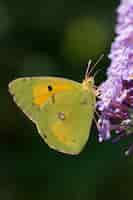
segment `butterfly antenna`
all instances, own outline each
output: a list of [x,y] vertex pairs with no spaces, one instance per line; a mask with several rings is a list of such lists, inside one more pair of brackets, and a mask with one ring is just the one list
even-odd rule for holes
[[91,64],[92,61],[90,59],[88,62],[87,68],[85,74],[85,79],[87,79],[89,72]]
[[93,77],[95,80],[95,78],[102,69],[99,69],[94,73]]
[[[104,54],[102,54],[98,59],[95,64],[94,64],[90,70],[91,71],[87,70],[87,73],[89,73],[85,76],[89,77],[90,76],[92,72],[100,61],[101,61],[104,56]],[[89,62],[88,63],[89,65]],[[87,66],[87,68],[88,68],[88,67]]]

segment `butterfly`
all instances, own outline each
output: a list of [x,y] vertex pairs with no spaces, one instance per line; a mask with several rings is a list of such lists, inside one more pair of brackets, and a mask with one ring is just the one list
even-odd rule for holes
[[67,79],[55,77],[28,77],[18,78],[14,80],[9,83],[9,91],[12,96],[14,101],[26,115],[28,118],[34,122],[37,128],[38,132],[42,138],[49,147],[53,149],[63,153],[75,155],[80,153],[87,142],[89,137],[93,118],[95,109],[96,98],[94,86],[94,78],[88,75],[89,67],[91,62],[89,62],[85,77],[82,83]]

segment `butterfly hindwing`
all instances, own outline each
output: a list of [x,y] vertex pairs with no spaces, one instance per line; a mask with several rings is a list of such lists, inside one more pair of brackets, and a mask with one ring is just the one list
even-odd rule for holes
[[86,93],[80,89],[76,93],[70,92],[61,93],[57,95],[55,95],[55,102],[53,103],[49,100],[42,110],[41,111],[40,117],[37,121],[37,127],[40,134],[48,145],[54,149],[58,150],[58,151],[70,154],[77,154],[82,150],[88,139],[91,126],[94,113],[94,102],[92,96],[87,93]]

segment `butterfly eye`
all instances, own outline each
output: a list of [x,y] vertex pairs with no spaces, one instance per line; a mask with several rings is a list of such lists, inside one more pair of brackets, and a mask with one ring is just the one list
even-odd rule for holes
[[51,85],[48,85],[48,91],[50,91],[50,93],[53,89]]

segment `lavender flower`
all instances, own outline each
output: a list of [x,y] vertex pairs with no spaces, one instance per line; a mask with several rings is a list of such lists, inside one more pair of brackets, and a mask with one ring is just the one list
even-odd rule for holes
[[[111,131],[114,130],[120,139],[122,135],[129,135],[133,133],[133,0],[121,0],[121,3],[117,10],[118,15],[116,29],[116,37],[112,45],[111,50],[109,57],[111,61],[110,67],[108,68],[107,75],[107,80],[100,85],[99,89],[101,94],[97,103],[97,108],[100,113],[100,118],[98,122],[99,136],[99,141],[101,142],[110,138],[111,136]],[[128,155],[133,149],[133,144],[126,152]]]

